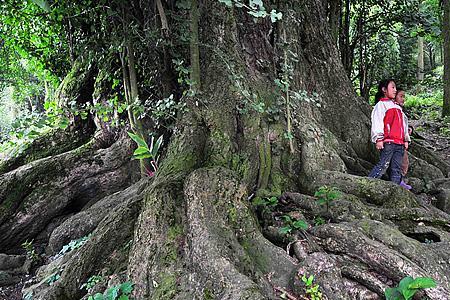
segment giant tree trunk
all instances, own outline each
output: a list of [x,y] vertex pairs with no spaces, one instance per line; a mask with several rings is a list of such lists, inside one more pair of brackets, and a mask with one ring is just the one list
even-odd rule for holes
[[[448,299],[450,217],[413,194],[391,183],[348,174],[366,175],[376,157],[369,140],[369,123],[370,107],[356,95],[343,67],[327,23],[323,1],[283,1],[277,9],[283,12],[283,21],[274,25],[267,19],[255,20],[242,9],[227,7],[218,1],[202,1],[198,27],[201,89],[188,102],[189,110],[182,116],[170,141],[164,160],[154,179],[140,182],[126,190],[102,200],[105,204],[123,196],[123,202],[94,225],[92,236],[81,248],[41,269],[38,278],[41,282],[27,290],[33,292],[33,299],[79,299],[87,292],[79,286],[95,273],[133,281],[135,299],[275,299],[285,291],[294,299],[304,299],[304,287],[299,279],[303,275],[314,275],[328,299],[381,299],[385,288],[396,284],[404,276],[432,276],[438,283],[438,288],[425,292],[432,299]],[[287,130],[286,110],[283,93],[277,91],[274,80],[282,77],[283,49],[277,48],[285,32],[288,50],[297,56],[288,63],[294,71],[290,80],[290,93],[304,96],[286,97],[292,108],[293,154],[285,134]],[[311,224],[316,217],[326,218],[329,223],[286,235],[280,233],[282,213],[304,218]],[[343,196],[323,209],[312,195],[320,186],[338,186]],[[280,212],[272,214],[254,210],[248,199],[279,196]],[[450,185],[439,170],[432,169],[429,180],[444,190]],[[54,242],[71,221],[81,224],[74,216],[54,231],[51,252],[56,252],[61,243]],[[62,277],[50,286],[45,284],[45,278],[56,269]],[[268,109],[261,113],[261,101]],[[423,169],[432,168],[423,161]],[[118,281],[110,280],[109,287]]]

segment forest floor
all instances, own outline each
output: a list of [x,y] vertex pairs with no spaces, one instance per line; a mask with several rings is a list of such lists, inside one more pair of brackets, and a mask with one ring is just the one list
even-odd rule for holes
[[[431,150],[443,160],[443,161],[450,162],[450,120],[441,118],[436,118],[430,117],[430,114],[424,111],[420,112],[415,111],[411,113],[409,123],[413,128],[413,139],[420,141],[425,146]],[[440,115],[440,111],[436,111],[435,113]]]

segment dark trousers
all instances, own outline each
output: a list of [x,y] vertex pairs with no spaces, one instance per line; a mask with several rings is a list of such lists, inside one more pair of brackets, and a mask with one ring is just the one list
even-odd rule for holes
[[400,184],[402,177],[401,173],[402,161],[404,153],[404,145],[402,145],[391,143],[385,143],[384,147],[381,151],[380,159],[368,176],[374,178],[380,178],[385,173],[389,166],[391,167],[390,180],[398,184]]

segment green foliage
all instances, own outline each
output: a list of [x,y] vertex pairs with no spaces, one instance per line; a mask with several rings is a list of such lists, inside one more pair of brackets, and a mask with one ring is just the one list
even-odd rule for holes
[[34,249],[33,240],[29,241],[27,240],[21,244],[22,248],[26,250],[26,254],[28,259],[29,259],[33,262],[35,262],[39,260],[39,256]]
[[151,139],[151,143],[149,147],[147,143],[142,137],[141,137],[137,135],[130,132],[128,132],[128,135],[135,141],[138,146],[138,148],[134,151],[133,156],[136,159],[144,159],[149,158],[155,161],[157,161],[159,149],[163,141],[163,136],[160,136],[154,143],[154,138],[152,135]]
[[272,23],[282,19],[282,13],[275,10],[272,10],[268,13],[265,8],[262,0],[249,0],[248,5],[243,2],[244,1],[238,0],[217,0],[222,3],[223,3],[229,7],[235,6],[239,8],[245,8],[248,14],[252,15],[255,19],[260,18],[270,17]]
[[169,121],[175,121],[177,113],[181,112],[185,112],[187,110],[186,103],[179,101],[175,101],[173,93],[169,97],[159,100],[152,106],[151,115],[152,118],[155,122],[156,126],[160,126]]
[[59,270],[55,272],[48,277],[45,282],[49,285],[53,285],[55,282],[59,280],[61,276],[62,270]]
[[133,283],[132,283],[128,281],[123,283],[122,283],[107,289],[102,295],[102,293],[98,293],[93,296],[89,296],[87,300],[126,300],[131,299],[130,297],[134,287],[133,288]]
[[32,300],[33,298],[33,292],[29,292],[24,296],[23,300]]
[[314,224],[315,226],[319,226],[325,224],[326,222],[327,221],[323,218],[319,216],[316,216],[314,219]]
[[104,280],[105,279],[101,276],[97,275],[93,275],[88,279],[86,283],[82,284],[82,287],[81,285],[80,289],[84,289],[88,290],[92,288],[100,282]]
[[277,206],[278,204],[278,198],[274,196],[269,198],[265,197],[264,198],[260,197],[255,197],[253,200],[253,205],[258,206],[262,206],[271,209]]
[[306,285],[306,289],[305,291],[308,296],[310,300],[322,300],[323,298],[321,290],[320,292],[320,287],[317,283],[316,285],[313,284],[314,278],[313,274],[308,277],[305,276],[307,275],[303,275],[301,278],[302,282]]
[[59,251],[58,255],[62,256],[63,255],[71,251],[79,248],[89,240],[91,236],[91,234],[88,235],[75,240],[70,241],[69,244],[63,246],[61,250]]
[[340,198],[341,196],[341,192],[335,187],[322,186],[315,192],[314,197],[316,197],[319,204],[321,205],[325,204],[326,206],[327,212],[329,208],[329,204],[333,201]]
[[284,226],[280,228],[280,233],[284,234],[288,234],[296,230],[304,230],[308,229],[308,223],[304,220],[298,220],[288,215],[283,215],[282,218],[284,222]]
[[191,70],[185,66],[185,64],[184,60],[180,59],[173,59],[172,61],[176,70],[178,74],[178,78],[177,80],[179,84],[183,87],[183,97],[184,95],[193,96],[194,94],[194,89],[192,89],[193,85],[195,85],[195,81],[194,83],[190,78]]
[[432,278],[426,277],[421,277],[414,279],[408,276],[402,279],[399,283],[398,287],[388,288],[385,290],[385,294],[386,300],[407,300],[412,299],[416,292],[422,289],[431,288],[436,287],[436,283]]

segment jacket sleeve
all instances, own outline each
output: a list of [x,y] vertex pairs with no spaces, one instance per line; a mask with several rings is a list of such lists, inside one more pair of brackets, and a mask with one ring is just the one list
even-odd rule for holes
[[408,119],[405,113],[403,111],[402,114],[403,112],[404,132],[404,137],[405,135],[404,141],[407,142],[411,142],[411,139],[409,133]]
[[386,112],[386,110],[384,106],[381,101],[380,101],[374,108],[371,115],[371,141],[375,144],[377,140],[383,140],[384,138],[384,119]]

